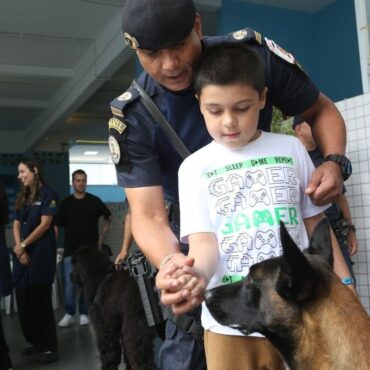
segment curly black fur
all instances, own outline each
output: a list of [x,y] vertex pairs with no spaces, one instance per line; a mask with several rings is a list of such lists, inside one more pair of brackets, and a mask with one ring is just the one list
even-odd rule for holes
[[155,369],[153,344],[154,332],[148,327],[138,288],[134,279],[130,275],[128,270],[114,270],[113,264],[108,255],[96,247],[88,246],[82,246],[72,256],[72,262],[74,269],[71,275],[72,280],[83,287],[84,293],[89,306],[89,314],[96,336],[97,345],[100,353],[101,365],[101,370],[117,370],[123,354],[129,370],[151,370]]

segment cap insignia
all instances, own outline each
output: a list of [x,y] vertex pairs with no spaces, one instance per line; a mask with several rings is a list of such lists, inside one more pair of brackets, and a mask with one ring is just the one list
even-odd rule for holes
[[130,47],[135,50],[139,48],[139,44],[136,38],[130,35],[129,33],[125,32],[124,35],[124,39],[126,44]]

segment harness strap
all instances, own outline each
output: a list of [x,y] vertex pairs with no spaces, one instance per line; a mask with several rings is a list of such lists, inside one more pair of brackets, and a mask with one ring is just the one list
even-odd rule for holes
[[131,83],[138,91],[142,99],[142,102],[148,111],[166,134],[168,138],[178,153],[183,159],[190,155],[190,151],[185,145],[179,137],[173,128],[165,117],[153,101],[143,88],[138,84],[136,80]]

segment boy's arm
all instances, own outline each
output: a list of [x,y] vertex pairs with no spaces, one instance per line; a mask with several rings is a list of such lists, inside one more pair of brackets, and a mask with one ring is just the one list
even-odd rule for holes
[[183,288],[183,293],[184,301],[172,304],[172,310],[175,315],[183,314],[197,306],[203,301],[203,294],[209,282],[217,267],[219,257],[218,244],[214,233],[205,232],[203,233],[197,233],[189,235],[189,252],[188,257],[194,258],[194,262],[193,266],[184,266],[183,269],[185,273],[192,276]]
[[[331,240],[332,244],[334,262],[333,269],[337,276],[341,279],[346,278],[351,276],[350,272],[346,264],[334,233],[330,227]],[[304,221],[309,238],[312,234],[315,227],[319,221],[325,217],[323,213],[322,213],[313,217],[307,218]],[[353,285],[349,285],[349,286],[355,293],[355,289]]]

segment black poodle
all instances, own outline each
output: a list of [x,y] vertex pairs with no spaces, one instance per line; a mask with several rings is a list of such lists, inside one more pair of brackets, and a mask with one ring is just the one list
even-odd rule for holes
[[90,319],[96,335],[97,345],[100,353],[101,365],[101,370],[114,370],[118,369],[123,353],[128,370],[155,370],[153,338],[155,333],[148,327],[137,284],[127,269],[115,270],[114,265],[107,254],[99,248],[91,246],[81,246],[72,256],[73,271],[71,275],[72,281],[82,286],[89,309]]

